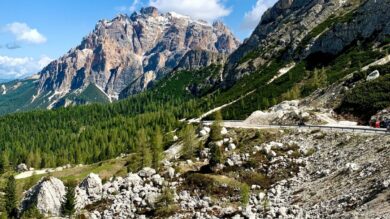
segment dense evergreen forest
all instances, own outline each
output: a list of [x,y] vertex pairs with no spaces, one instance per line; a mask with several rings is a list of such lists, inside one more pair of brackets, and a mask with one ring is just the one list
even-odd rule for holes
[[[147,136],[148,147],[152,147],[150,143],[158,128],[164,133],[169,133],[182,125],[178,120],[200,114],[199,101],[195,101],[195,96],[177,90],[185,90],[188,84],[200,83],[200,79],[207,75],[214,75],[222,67],[213,65],[200,71],[189,72],[185,71],[176,73],[181,78],[177,78],[176,74],[163,80],[152,90],[115,103],[106,105],[98,104],[65,108],[54,110],[42,110],[8,115],[0,118],[0,125],[1,129],[0,136],[0,172],[8,166],[14,166],[20,163],[25,163],[34,168],[54,167],[70,163],[74,164],[83,163],[93,163],[120,155],[122,153],[129,153],[134,152],[146,145],[140,145],[137,139],[137,133],[140,129],[144,129]],[[169,134],[164,134],[164,145],[172,141],[173,136]],[[181,83],[176,83],[178,79]]]

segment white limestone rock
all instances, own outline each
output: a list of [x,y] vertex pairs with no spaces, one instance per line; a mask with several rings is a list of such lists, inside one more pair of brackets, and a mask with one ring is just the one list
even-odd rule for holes
[[61,209],[66,193],[66,189],[62,181],[54,177],[44,177],[33,187],[26,192],[21,202],[20,211],[23,212],[27,210],[31,207],[35,205],[39,212],[47,216],[61,216]]

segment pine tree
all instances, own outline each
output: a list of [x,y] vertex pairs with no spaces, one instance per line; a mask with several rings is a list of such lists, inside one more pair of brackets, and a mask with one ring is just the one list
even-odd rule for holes
[[278,103],[277,102],[276,98],[272,98],[271,101],[271,105],[274,106]]
[[264,97],[263,96],[262,103],[262,108],[264,109],[268,109],[270,105],[268,98]]
[[138,168],[136,169],[141,169],[145,167],[150,167],[152,163],[152,157],[149,146],[148,141],[148,140],[145,129],[140,129],[137,133],[137,138],[136,142],[138,150],[138,159],[139,159],[137,163]]
[[159,127],[157,127],[153,138],[152,147],[152,154],[153,156],[152,167],[157,170],[159,168],[161,160],[163,159],[163,136]]
[[212,167],[217,165],[218,164],[223,163],[223,153],[221,147],[219,146],[215,143],[211,143],[210,152],[210,159],[209,163]]
[[222,134],[221,136],[222,126],[222,121],[223,121],[221,112],[219,111],[218,110],[215,114],[215,119],[211,127],[210,138],[211,141],[217,141],[222,140]]
[[181,134],[181,136],[183,140],[183,151],[182,151],[184,159],[193,159],[195,155],[197,147],[199,145],[197,140],[194,128],[192,125],[187,125],[184,129]]
[[16,182],[14,176],[10,176],[8,179],[5,192],[6,193],[5,197],[7,197],[5,201],[5,206],[7,214],[9,218],[16,218],[17,216],[18,209],[17,208],[16,186]]
[[35,160],[34,155],[35,154],[31,151],[30,151],[27,157],[26,161],[26,165],[29,167],[35,167],[33,166],[34,164],[34,158]]
[[5,173],[8,169],[9,168],[9,164],[8,153],[5,152],[4,151],[0,157],[0,174],[1,174]]
[[65,199],[66,200],[62,207],[62,213],[67,216],[72,216],[75,211],[75,190],[77,183],[74,181],[72,181],[67,184],[67,190],[66,194]]

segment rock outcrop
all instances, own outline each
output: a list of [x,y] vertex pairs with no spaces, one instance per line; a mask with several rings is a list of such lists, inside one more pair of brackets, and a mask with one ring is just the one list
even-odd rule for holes
[[39,181],[36,185],[26,192],[20,206],[20,211],[23,212],[27,210],[32,207],[36,207],[41,214],[49,216],[61,216],[61,209],[66,193],[66,189],[62,181],[56,178],[52,177],[45,177]]
[[[150,7],[142,9],[140,13],[135,12],[131,16],[121,15],[110,21],[104,20],[99,21],[92,33],[85,37],[79,46],[70,50],[67,54],[51,63],[41,71],[38,94],[51,93],[50,101],[54,102],[69,93],[85,89],[90,84],[94,84],[113,99],[117,99],[120,93],[127,87],[128,94],[135,94],[148,88],[153,81],[162,77],[181,63],[181,67],[194,67],[207,65],[219,59],[217,54],[230,54],[238,47],[239,42],[233,35],[230,30],[218,21],[212,25],[205,22],[193,20],[189,17],[174,13],[160,14],[156,8]],[[194,50],[201,51],[199,57],[193,55],[199,52],[187,53]]]
[[75,190],[76,204],[75,208],[77,209],[81,209],[88,205],[100,200],[101,200],[102,196],[102,190],[103,188],[102,181],[98,175],[91,173],[90,175],[81,182],[79,186],[77,186]]
[[306,56],[318,53],[329,55],[336,55],[343,51],[344,49],[357,41],[363,42],[367,39],[372,38],[384,39],[385,37],[390,35],[390,15],[388,11],[390,8],[390,0],[384,0],[380,1],[372,0],[368,0],[355,11],[348,16],[345,16],[343,21],[337,23],[323,34],[318,37],[307,50]]
[[156,173],[156,170],[149,168],[145,168],[135,174],[133,173],[128,174],[126,178],[118,177],[114,180],[107,182],[103,187],[103,198],[109,204],[104,211],[92,210],[89,216],[91,218],[145,218],[145,212],[149,212],[153,209],[156,202],[161,193],[163,185],[165,181],[163,177]]
[[227,55],[225,54],[220,53],[210,52],[203,50],[192,50],[186,53],[186,54],[181,60],[177,66],[176,69],[188,70],[192,70],[201,68],[205,66],[208,66],[212,64],[219,64],[223,65],[227,59]]

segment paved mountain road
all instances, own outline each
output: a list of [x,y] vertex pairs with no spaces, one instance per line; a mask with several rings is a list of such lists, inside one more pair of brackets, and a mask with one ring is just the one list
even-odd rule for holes
[[[390,133],[385,130],[387,129],[381,128],[374,128],[366,126],[341,126],[333,125],[335,126],[327,125],[307,125],[303,126],[293,125],[265,125],[249,124],[245,122],[242,120],[227,120],[223,121],[223,126],[227,128],[233,128],[256,129],[271,129],[269,128],[278,129],[290,128],[295,129],[318,129],[326,131],[332,130],[331,131],[345,132],[364,133],[373,133],[380,134],[389,135]],[[213,121],[203,121],[202,123],[205,125],[211,125]]]

